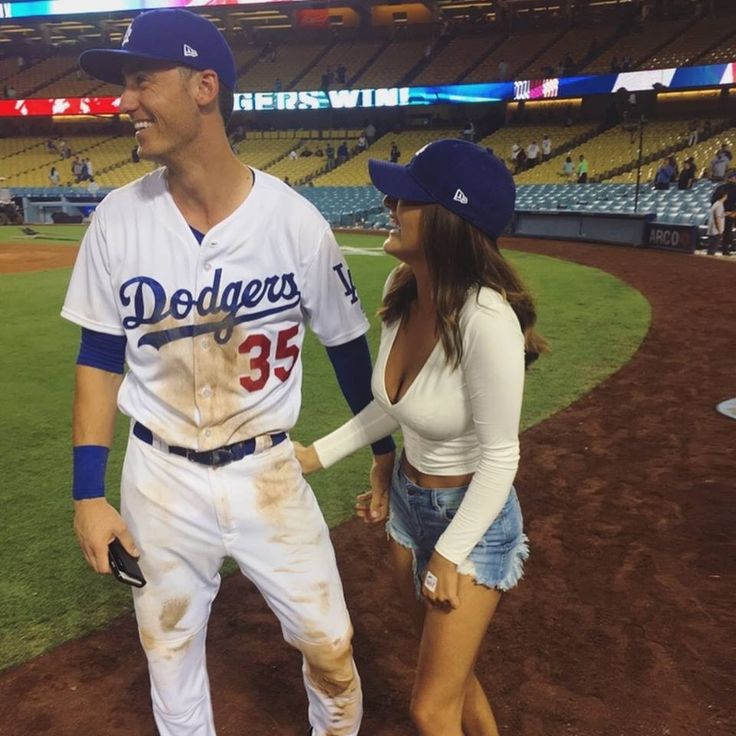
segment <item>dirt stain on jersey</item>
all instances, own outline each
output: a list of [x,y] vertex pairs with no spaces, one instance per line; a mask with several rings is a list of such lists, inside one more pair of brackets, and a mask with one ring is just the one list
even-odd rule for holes
[[170,599],[164,602],[159,618],[162,629],[168,632],[176,630],[178,624],[185,614],[190,604],[190,600],[189,595]]

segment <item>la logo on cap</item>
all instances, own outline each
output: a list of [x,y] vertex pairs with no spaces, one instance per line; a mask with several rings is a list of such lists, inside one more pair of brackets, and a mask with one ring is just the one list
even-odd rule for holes
[[183,48],[184,56],[189,57],[198,57],[198,52],[190,46],[186,44],[184,44]]
[[453,200],[458,202],[462,204],[468,204],[468,199],[464,192],[460,188],[459,187],[453,197]]

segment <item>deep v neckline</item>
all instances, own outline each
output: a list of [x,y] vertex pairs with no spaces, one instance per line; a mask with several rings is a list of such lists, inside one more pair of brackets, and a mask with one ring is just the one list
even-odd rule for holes
[[383,389],[390,406],[398,406],[409,394],[432,359],[440,343],[440,338],[437,339],[427,357],[401,396],[395,399],[389,393],[386,382],[386,376],[389,363],[401,325],[401,320],[398,320],[389,344],[385,361],[383,365],[382,377]]

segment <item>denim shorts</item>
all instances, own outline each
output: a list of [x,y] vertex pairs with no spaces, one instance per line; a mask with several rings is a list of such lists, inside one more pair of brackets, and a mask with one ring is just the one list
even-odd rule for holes
[[[456,513],[467,490],[467,486],[444,489],[434,489],[417,486],[408,479],[401,468],[401,461],[399,458],[394,469],[391,488],[389,514],[386,530],[390,538],[412,551],[417,595],[421,595],[422,575],[433,553],[436,543]],[[514,588],[523,574],[523,562],[529,557],[528,540],[523,531],[523,519],[516,492],[513,486],[503,508],[468,556],[458,567],[458,572],[472,577],[477,584],[504,591]]]

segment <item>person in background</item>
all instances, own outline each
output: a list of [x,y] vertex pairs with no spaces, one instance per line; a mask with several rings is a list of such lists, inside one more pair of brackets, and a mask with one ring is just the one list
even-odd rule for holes
[[549,160],[551,158],[552,148],[552,142],[547,134],[545,134],[542,141],[542,160],[545,161]]
[[574,164],[570,155],[568,155],[565,160],[562,167],[562,176],[569,180],[572,178],[574,171]]
[[684,163],[678,179],[678,190],[684,190],[689,189],[692,187],[696,177],[696,165],[693,157],[689,157]]
[[[727,192],[724,186],[718,188],[714,196],[714,200],[709,209],[708,222],[708,240],[707,255],[716,255],[718,248],[722,246],[725,223],[726,218],[724,206],[727,196]],[[727,252],[723,255],[729,255]]]
[[584,154],[580,154],[579,158],[579,162],[577,168],[577,183],[587,183],[588,180],[589,166],[588,162]]
[[659,190],[668,190],[673,176],[673,169],[669,160],[670,159],[665,159],[656,172],[653,184],[654,184],[654,189]]
[[60,175],[58,171],[55,166],[52,166],[49,173],[48,177],[49,181],[52,186],[58,186],[60,182]]

